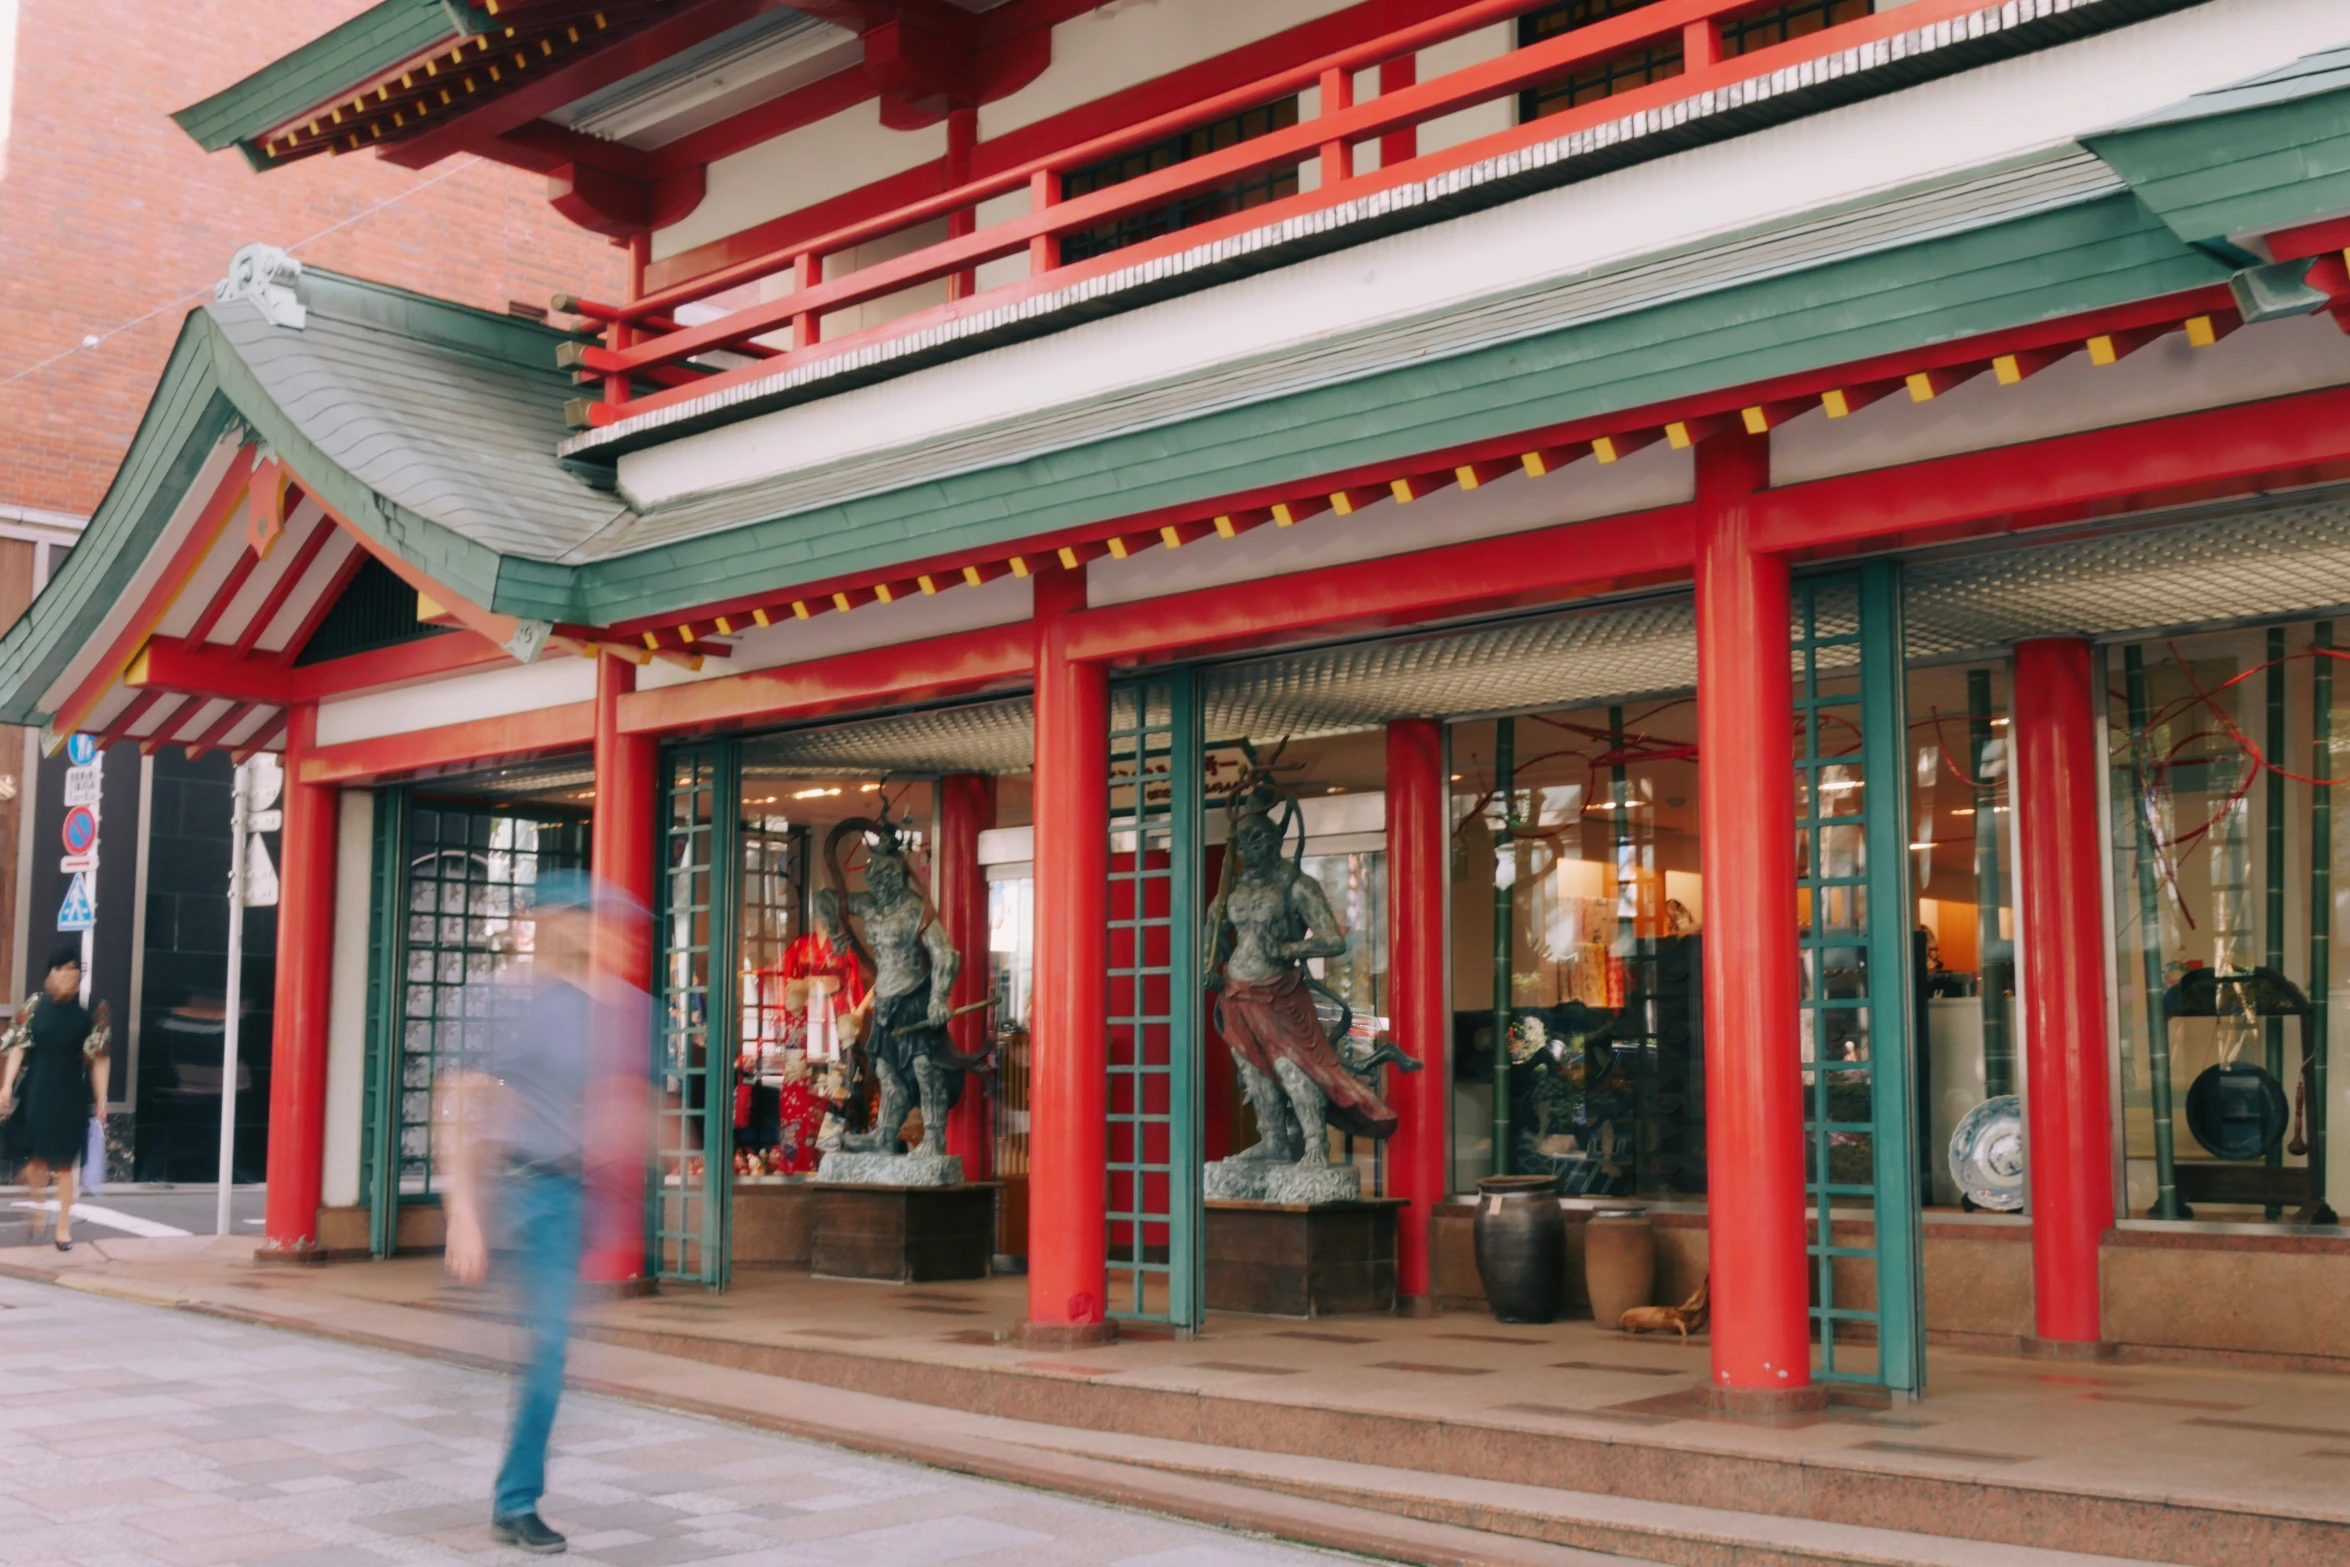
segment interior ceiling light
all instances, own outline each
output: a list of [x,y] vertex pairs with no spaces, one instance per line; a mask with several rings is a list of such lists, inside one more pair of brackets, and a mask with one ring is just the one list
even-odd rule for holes
[[796,800],[806,800],[840,795],[842,791],[838,788],[817,787],[798,791],[791,797]]

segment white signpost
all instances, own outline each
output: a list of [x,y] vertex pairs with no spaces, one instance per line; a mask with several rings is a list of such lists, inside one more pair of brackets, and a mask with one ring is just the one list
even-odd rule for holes
[[64,783],[64,802],[67,810],[61,871],[69,877],[68,888],[59,910],[57,928],[60,933],[79,933],[81,944],[81,1002],[86,1006],[91,996],[98,854],[98,819],[101,808],[104,757],[92,736],[78,733],[69,737],[65,746],[68,763]]
[[277,757],[263,751],[237,767],[232,780],[232,829],[226,993],[225,997],[216,1233],[224,1237],[231,1233],[236,1090],[241,1002],[243,915],[247,908],[276,906],[280,887],[262,835],[282,826],[282,812],[275,808],[284,783]]

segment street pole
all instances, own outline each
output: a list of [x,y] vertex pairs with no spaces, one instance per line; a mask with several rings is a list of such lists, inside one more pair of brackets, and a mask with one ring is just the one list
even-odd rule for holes
[[243,929],[249,769],[255,764],[250,760],[237,766],[232,777],[231,860],[228,895],[229,909],[216,1215],[216,1234],[224,1237],[231,1234],[236,1091],[241,997]]

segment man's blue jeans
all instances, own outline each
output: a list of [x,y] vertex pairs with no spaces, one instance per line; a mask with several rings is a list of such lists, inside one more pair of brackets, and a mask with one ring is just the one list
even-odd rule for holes
[[547,1446],[563,1380],[566,1347],[581,1250],[581,1184],[578,1177],[526,1171],[509,1176],[502,1193],[505,1248],[498,1259],[515,1292],[515,1303],[527,1336],[526,1360],[520,1372],[508,1450],[496,1482],[492,1516],[502,1519],[533,1511],[544,1492]]

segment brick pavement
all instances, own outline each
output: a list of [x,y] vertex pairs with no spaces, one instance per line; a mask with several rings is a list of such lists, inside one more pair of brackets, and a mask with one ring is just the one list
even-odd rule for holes
[[[371,1567],[378,1563],[489,1563],[531,1559],[490,1542],[485,1525],[489,1482],[501,1449],[508,1382],[492,1374],[176,1311],[0,1279],[0,1563],[26,1567],[202,1567],[259,1561],[278,1567]],[[574,1537],[570,1560],[636,1567],[684,1563],[809,1567],[1301,1567],[1339,1560],[1313,1551],[851,1453],[763,1432],[573,1392],[557,1425],[546,1516]]]

